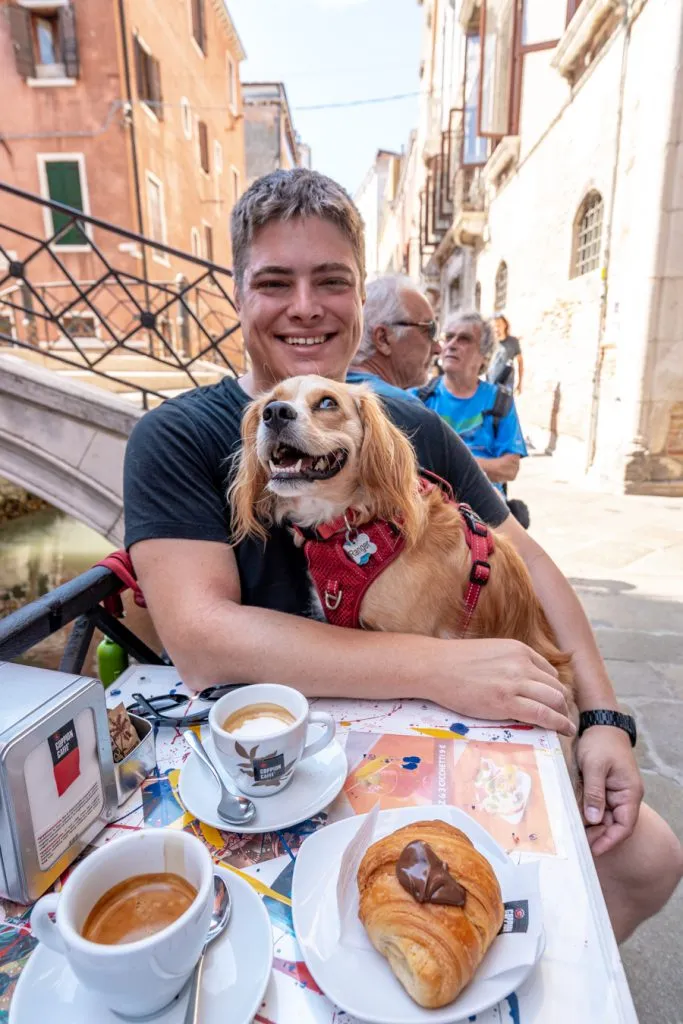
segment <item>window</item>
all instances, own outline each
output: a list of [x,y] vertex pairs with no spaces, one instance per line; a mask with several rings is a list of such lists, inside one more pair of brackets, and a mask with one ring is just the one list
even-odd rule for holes
[[[49,199],[85,213],[88,212],[84,156],[80,154],[62,154],[55,156],[51,155],[39,155],[39,173],[42,194]],[[88,246],[88,238],[81,227],[72,225],[52,243],[56,248],[71,249],[81,249]],[[46,231],[50,237],[63,230],[70,220],[69,215],[46,207],[44,213]]]
[[232,190],[233,206],[237,201],[240,194],[240,176],[238,170],[232,166]]
[[478,134],[494,138],[517,133],[518,129],[524,57],[528,52],[556,47],[568,21],[580,4],[582,0],[482,0],[480,28],[481,40]]
[[221,174],[223,170],[222,149],[220,142],[218,140],[214,140],[214,168],[217,175]]
[[572,263],[572,277],[581,276],[599,267],[601,252],[601,241],[603,210],[603,200],[601,194],[597,191],[593,190],[586,195],[579,209],[575,223],[574,238],[574,249]]
[[236,65],[231,55],[227,53],[227,81],[228,103],[229,108],[232,113],[236,113],[237,105],[237,84]]
[[480,78],[479,135],[500,137],[510,132],[510,108],[513,52],[514,0],[483,0],[482,11]]
[[205,222],[203,222],[204,242],[204,258],[208,261],[213,262],[214,258],[213,235],[213,230],[211,226]]
[[[163,183],[153,174],[147,170],[146,174],[147,188],[148,235],[151,240],[163,244],[167,241]],[[153,254],[153,260],[168,265],[167,255],[161,251],[155,250]]]
[[90,312],[77,312],[75,313],[65,313],[62,318],[64,326],[70,337],[81,338],[93,338],[97,337],[97,320],[94,314]]
[[39,84],[66,78],[77,78],[79,73],[79,61],[74,8],[72,4],[51,6],[47,4],[38,11],[16,6],[8,6],[7,11],[16,67],[22,78],[32,80],[31,84]]
[[522,46],[539,46],[551,42],[556,43],[564,32],[568,18],[568,12],[566,0],[525,0],[523,9],[521,39]]
[[479,107],[480,37],[478,31],[466,35],[466,48],[464,74],[464,115],[462,164],[467,165],[480,165],[486,162],[488,154],[488,142],[478,134]]
[[496,312],[503,312],[507,304],[508,278],[508,271],[507,264],[502,260],[496,272],[494,294],[494,304]]
[[191,251],[192,255],[197,257],[201,256],[200,236],[197,228],[192,226],[191,231]]
[[480,282],[476,282],[475,287],[475,295],[474,300],[476,313],[481,311],[481,297],[482,291]]
[[180,103],[181,109],[181,116],[184,136],[187,140],[191,140],[192,136],[192,117],[191,108],[188,99],[185,97],[181,97]]
[[208,131],[206,123],[202,121],[197,122],[198,133],[199,155],[200,166],[204,172],[208,174],[210,172],[209,153]]
[[206,32],[205,9],[205,0],[190,0],[191,6],[192,35],[202,53],[206,55]]
[[161,87],[160,65],[137,35],[134,39],[134,54],[138,97],[155,115],[159,120],[163,120],[163,97]]

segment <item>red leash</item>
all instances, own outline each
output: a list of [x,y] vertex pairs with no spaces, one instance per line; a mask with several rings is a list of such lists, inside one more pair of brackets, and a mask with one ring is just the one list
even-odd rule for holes
[[104,599],[103,603],[105,610],[115,617],[119,618],[123,617],[123,607],[120,594],[127,589],[133,589],[135,603],[140,607],[146,607],[146,603],[136,578],[131,560],[125,548],[113,552],[95,565],[106,567],[116,575],[122,584],[117,592]]

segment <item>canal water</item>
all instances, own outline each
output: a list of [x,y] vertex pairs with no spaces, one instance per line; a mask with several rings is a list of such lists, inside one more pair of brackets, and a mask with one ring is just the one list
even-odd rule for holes
[[[6,615],[85,571],[113,549],[112,545],[97,533],[61,511],[51,508],[34,512],[0,526],[0,619]],[[58,668],[61,655],[68,632],[67,627],[37,645],[20,660],[46,668]],[[90,665],[84,669],[91,672],[94,666]]]

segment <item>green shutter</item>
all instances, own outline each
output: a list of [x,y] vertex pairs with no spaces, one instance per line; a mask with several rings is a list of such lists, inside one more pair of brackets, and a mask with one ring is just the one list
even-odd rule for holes
[[[77,161],[47,161],[45,166],[48,186],[48,194],[50,199],[80,211],[84,211],[80,180],[79,165]],[[61,246],[87,244],[87,239],[80,228],[73,226],[62,235],[55,244]],[[69,221],[69,215],[52,210],[53,229],[56,234]]]

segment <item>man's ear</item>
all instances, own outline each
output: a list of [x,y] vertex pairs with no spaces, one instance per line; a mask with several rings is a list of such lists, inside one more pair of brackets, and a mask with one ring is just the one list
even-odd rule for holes
[[241,312],[241,295],[237,285],[235,283],[233,293],[233,303],[238,314]]
[[372,333],[372,337],[375,348],[380,354],[387,356],[391,354],[391,348],[389,340],[389,335],[386,326],[382,324],[375,326]]

